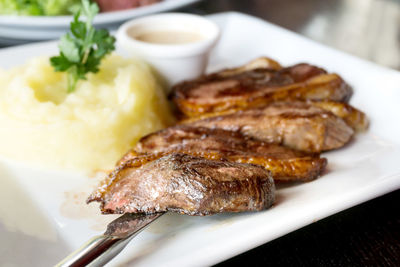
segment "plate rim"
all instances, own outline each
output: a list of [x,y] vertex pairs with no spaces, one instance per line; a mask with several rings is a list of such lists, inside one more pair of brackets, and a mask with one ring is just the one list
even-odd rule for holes
[[[117,23],[128,19],[153,13],[166,11],[184,7],[204,0],[164,0],[164,1],[147,6],[117,11],[99,13],[94,20],[94,25],[100,25]],[[69,23],[73,20],[73,15],[51,16],[28,16],[6,15],[0,15],[0,26],[4,26],[12,28],[21,27],[25,27],[30,29],[35,28],[40,28],[53,29],[69,27]]]

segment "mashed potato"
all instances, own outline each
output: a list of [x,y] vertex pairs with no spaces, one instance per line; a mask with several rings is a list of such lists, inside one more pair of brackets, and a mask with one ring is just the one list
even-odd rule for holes
[[162,90],[148,66],[141,62],[124,59],[116,55],[112,55],[103,60],[100,70],[97,74],[89,74],[86,81],[79,81],[75,92],[67,94],[67,83],[65,73],[54,72],[47,58],[35,58],[24,65],[7,71],[0,70],[0,155],[37,164],[49,168],[58,168],[77,169],[89,171],[96,170],[103,170],[112,168],[117,160],[144,135],[164,127],[173,122],[169,107]]

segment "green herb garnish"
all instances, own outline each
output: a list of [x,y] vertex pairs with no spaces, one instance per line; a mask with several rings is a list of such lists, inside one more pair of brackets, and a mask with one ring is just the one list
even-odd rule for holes
[[[59,47],[61,55],[50,58],[51,65],[54,67],[55,71],[67,72],[68,78],[68,93],[72,92],[75,90],[78,80],[86,80],[86,74],[90,72],[94,73],[98,72],[100,63],[103,57],[115,49],[115,38],[109,34],[108,30],[102,29],[95,29],[92,24],[94,18],[99,11],[97,4],[88,2],[90,0],[82,0],[82,8],[74,15],[74,19],[70,25],[70,32],[61,37]],[[79,21],[81,11],[86,18],[86,22]]]

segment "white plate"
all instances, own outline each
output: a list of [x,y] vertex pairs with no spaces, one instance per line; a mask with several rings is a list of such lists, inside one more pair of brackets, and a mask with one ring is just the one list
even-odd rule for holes
[[[216,263],[281,236],[325,217],[399,188],[400,184],[400,127],[398,123],[400,91],[400,73],[384,68],[313,42],[288,31],[255,18],[235,13],[225,13],[209,17],[222,28],[222,38],[212,55],[209,71],[244,63],[259,56],[271,56],[286,65],[298,62],[307,62],[319,65],[344,77],[354,88],[355,93],[351,101],[353,105],[367,112],[372,124],[368,132],[357,136],[351,144],[342,149],[323,154],[329,159],[329,172],[313,182],[283,187],[277,191],[277,203],[270,209],[259,213],[226,214],[204,217],[194,217],[171,214],[162,217],[131,242],[128,246],[109,266],[131,265],[140,266],[202,266]],[[113,217],[97,215],[96,205],[86,206],[83,201],[96,181],[78,174],[36,169],[2,161],[0,168],[1,176],[0,183],[0,262],[7,266],[47,266],[53,264],[103,229]],[[0,66],[7,67],[22,63],[30,56],[56,52],[56,44],[52,42],[0,50]]]
[[[72,20],[72,16],[18,16],[0,15],[0,38],[6,39],[5,43],[16,43],[20,40],[43,40],[56,38],[63,34],[69,27],[69,25]],[[97,15],[94,21],[94,25],[101,27],[105,27],[112,29],[122,22],[132,18],[155,13],[168,11],[180,8],[202,0],[163,0],[165,1],[151,5],[127,10],[101,13]]]

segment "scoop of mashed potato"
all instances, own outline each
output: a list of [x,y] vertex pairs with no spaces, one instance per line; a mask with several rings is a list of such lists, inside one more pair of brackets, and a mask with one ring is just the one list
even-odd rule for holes
[[173,118],[163,91],[149,67],[142,62],[125,59],[115,55],[111,55],[104,59],[98,73],[88,75],[86,81],[79,81],[76,89],[73,93],[67,94],[67,78],[65,73],[55,72],[49,63],[49,58],[35,58],[23,65],[9,70],[0,70],[0,154],[6,157],[33,163],[49,168],[77,169],[87,171],[106,170],[112,168],[117,160],[144,135],[167,126],[173,122]]

